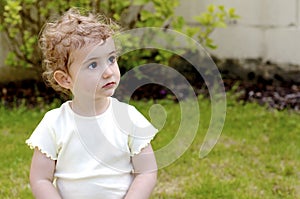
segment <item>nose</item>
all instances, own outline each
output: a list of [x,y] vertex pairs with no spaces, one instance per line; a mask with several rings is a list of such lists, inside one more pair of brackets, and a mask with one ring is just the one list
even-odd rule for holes
[[106,66],[105,70],[104,70],[102,75],[104,79],[105,77],[105,79],[111,77],[113,75],[113,71],[111,67],[110,66]]

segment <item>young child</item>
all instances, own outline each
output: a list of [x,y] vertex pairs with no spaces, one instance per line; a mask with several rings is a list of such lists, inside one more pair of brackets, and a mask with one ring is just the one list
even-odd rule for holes
[[43,76],[46,80],[55,90],[72,94],[72,100],[63,103],[60,107],[47,112],[26,143],[34,150],[30,172],[30,184],[35,198],[46,199],[116,199],[127,198],[138,199],[149,198],[156,182],[157,168],[155,157],[150,142],[158,131],[132,106],[121,102],[112,97],[120,81],[120,74],[117,62],[117,53],[113,38],[116,33],[115,24],[108,20],[104,20],[94,15],[81,15],[77,9],[70,9],[58,20],[52,23],[47,23],[44,28],[40,37],[40,46],[43,52],[45,72]]

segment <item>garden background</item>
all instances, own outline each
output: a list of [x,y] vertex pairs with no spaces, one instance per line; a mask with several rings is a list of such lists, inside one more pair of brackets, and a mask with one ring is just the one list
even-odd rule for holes
[[[170,28],[183,33],[201,43],[211,56],[222,75],[227,97],[226,119],[221,136],[212,151],[205,158],[199,158],[199,151],[211,119],[211,103],[205,82],[193,67],[179,56],[162,50],[140,50],[120,57],[119,63],[122,74],[138,65],[152,62],[168,65],[183,74],[193,87],[196,94],[201,118],[197,134],[184,154],[170,165],[159,170],[158,182],[152,198],[292,198],[300,198],[300,154],[299,145],[300,141],[299,126],[300,80],[299,37],[300,9],[299,0],[280,1],[268,0],[237,1],[233,0],[223,1],[146,0],[122,1],[109,0],[105,1],[67,1],[5,0],[0,2],[0,45],[0,86],[1,90],[0,125],[1,145],[0,160],[0,198],[32,198],[28,178],[32,152],[24,143],[47,110],[59,106],[65,98],[44,85],[40,78],[41,67],[41,58],[36,43],[39,29],[47,18],[66,10],[71,6],[82,7],[98,12],[102,12],[120,22],[123,27],[130,29],[141,27],[155,27]],[[158,104],[164,108],[167,118],[161,132],[153,142],[153,147],[157,150],[171,142],[175,137],[180,121],[180,105],[171,91],[162,86],[151,84],[140,88],[133,94],[131,102],[148,118],[151,105]]]

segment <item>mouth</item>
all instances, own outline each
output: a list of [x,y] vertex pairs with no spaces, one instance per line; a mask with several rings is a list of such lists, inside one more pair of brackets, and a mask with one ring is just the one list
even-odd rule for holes
[[101,87],[104,88],[110,88],[115,86],[116,84],[116,82],[110,82]]

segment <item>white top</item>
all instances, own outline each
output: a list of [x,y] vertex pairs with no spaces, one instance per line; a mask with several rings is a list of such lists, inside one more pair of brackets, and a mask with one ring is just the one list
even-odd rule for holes
[[110,98],[110,104],[107,110],[100,115],[92,117],[85,117],[74,113],[70,107],[70,101],[66,102],[60,107],[47,112],[42,120],[26,142],[31,148],[37,148],[48,157],[57,161],[54,175],[56,179],[55,182],[59,192],[64,199],[97,199],[101,198],[110,199],[119,199],[124,197],[133,179],[133,169],[131,161],[131,156],[137,154],[151,142],[157,131],[148,121],[145,117],[132,106],[121,102],[114,98]]

